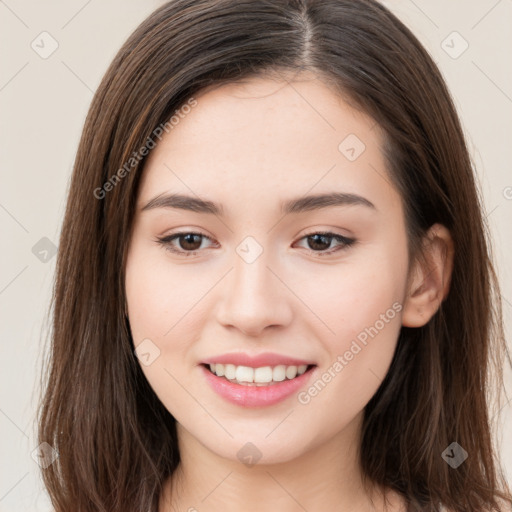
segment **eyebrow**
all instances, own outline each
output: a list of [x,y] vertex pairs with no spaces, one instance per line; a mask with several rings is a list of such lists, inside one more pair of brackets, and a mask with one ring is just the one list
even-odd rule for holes
[[[292,199],[281,203],[281,213],[286,214],[299,213],[303,212],[323,209],[328,207],[341,206],[362,206],[376,210],[375,206],[371,201],[359,195],[351,193],[333,192],[333,193],[310,195]],[[219,216],[224,216],[224,211],[223,206],[212,201],[182,194],[160,194],[149,201],[141,210],[144,211],[159,208],[173,208],[186,210],[201,213],[211,214]]]

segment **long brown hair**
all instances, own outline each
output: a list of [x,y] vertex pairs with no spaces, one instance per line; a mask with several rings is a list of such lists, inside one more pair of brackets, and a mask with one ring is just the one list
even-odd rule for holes
[[[131,35],[109,67],[92,101],[77,153],[60,241],[52,309],[53,323],[48,363],[43,376],[44,393],[39,413],[39,442],[47,442],[61,455],[43,471],[44,482],[57,512],[156,511],[163,484],[180,463],[174,419],[151,389],[138,364],[125,311],[124,268],[138,188],[145,161],[140,150],[187,100],[204,88],[266,74],[277,76],[309,70],[334,87],[352,105],[370,115],[383,129],[389,172],[404,201],[410,254],[419,258],[422,237],[433,223],[443,223],[452,233],[455,251],[451,290],[435,316],[422,328],[402,328],[390,370],[365,410],[360,462],[366,480],[394,489],[406,498],[410,510],[435,511],[442,505],[453,511],[500,510],[500,500],[512,500],[493,448],[491,408],[496,392],[502,392],[502,365],[506,355],[498,282],[493,268],[489,238],[472,165],[455,109],[437,66],[412,33],[387,9],[373,0],[174,0],[157,9]],[[442,452],[455,440],[470,456],[455,470],[443,460]]]

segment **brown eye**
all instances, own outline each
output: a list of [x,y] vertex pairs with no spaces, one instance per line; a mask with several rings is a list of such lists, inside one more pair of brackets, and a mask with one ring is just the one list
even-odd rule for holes
[[174,253],[186,256],[195,255],[201,249],[201,245],[204,240],[212,240],[202,233],[188,232],[180,232],[164,237],[156,239],[164,248]]
[[310,248],[313,250],[324,250],[328,249],[331,244],[333,237],[323,234],[314,234],[307,237],[309,249]]
[[201,245],[202,239],[202,235],[197,234],[193,233],[186,234],[177,236],[179,243],[180,248],[188,251],[195,250],[199,249]]
[[[339,235],[335,233],[327,232],[318,232],[306,235],[301,240],[307,240],[307,249],[312,253],[319,256],[331,254],[347,248],[354,244],[357,240]],[[334,240],[338,245],[330,249],[331,245]]]
[[[355,243],[355,239],[348,238],[331,232],[316,232],[304,236],[301,240],[307,240],[307,248],[309,252],[319,256],[331,254],[347,248]],[[212,241],[209,237],[201,233],[191,232],[179,232],[156,240],[168,250],[179,255],[189,256],[197,254],[201,249],[202,241],[207,240]],[[330,249],[331,245],[335,241],[338,245]]]

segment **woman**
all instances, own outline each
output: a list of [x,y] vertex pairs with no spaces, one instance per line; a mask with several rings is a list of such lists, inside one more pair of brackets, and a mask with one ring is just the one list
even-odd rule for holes
[[497,282],[489,255],[484,221],[465,140],[452,102],[437,67],[409,30],[385,8],[372,0],[283,1],[176,0],[160,7],[136,29],[111,64],[93,100],[78,151],[60,244],[54,302],[54,331],[47,386],[40,414],[40,442],[49,442],[61,456],[42,473],[56,511],[294,510],[505,510],[512,498],[495,459],[488,408],[489,374],[500,379],[505,348]]

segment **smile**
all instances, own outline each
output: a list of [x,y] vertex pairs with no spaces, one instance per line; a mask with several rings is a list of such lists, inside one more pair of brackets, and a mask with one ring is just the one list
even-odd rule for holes
[[302,365],[298,366],[294,365],[286,366],[288,365],[264,366],[256,368],[247,366],[216,363],[218,364],[210,364],[209,368],[212,373],[219,377],[223,377],[230,382],[242,385],[253,386],[261,386],[274,385],[279,382],[294,379],[307,371],[308,365]]
[[[292,365],[288,366],[282,365],[253,368],[245,366],[237,366],[230,364],[209,363],[199,365],[207,383],[212,390],[223,399],[238,406],[247,407],[267,407],[283,401],[299,392],[307,383],[318,368],[316,365],[302,365],[298,366]],[[220,377],[216,372],[223,373]],[[258,380],[265,380],[259,383]]]

